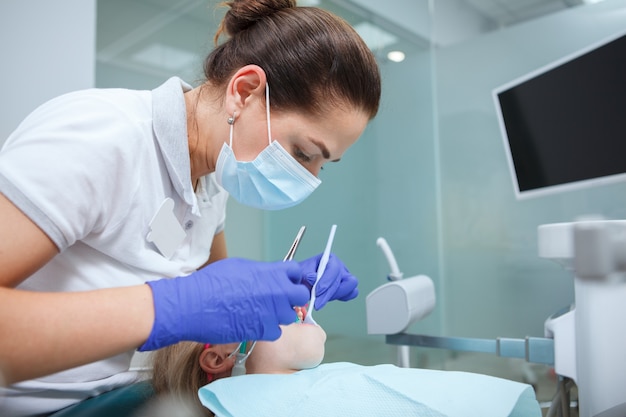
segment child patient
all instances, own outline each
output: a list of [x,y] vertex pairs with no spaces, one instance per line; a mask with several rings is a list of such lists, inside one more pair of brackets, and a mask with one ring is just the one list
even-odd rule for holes
[[[153,384],[156,394],[168,394],[180,397],[192,397],[199,407],[200,402],[196,394],[200,387],[221,378],[230,377],[236,360],[235,352],[239,351],[239,343],[208,345],[192,342],[181,342],[159,350],[153,354]],[[254,344],[250,342],[246,342],[248,356],[245,362],[246,374],[288,374],[318,366],[324,358],[326,334],[322,327],[302,322],[307,309],[296,307],[293,325],[281,326],[282,334],[278,340],[271,342],[259,341]],[[207,415],[214,415],[205,408]]]
[[[183,342],[160,350],[154,354],[153,386],[157,394],[165,394],[194,403],[203,415],[236,416],[335,416],[384,416],[473,417],[541,417],[541,411],[531,386],[516,382],[479,374],[398,367],[391,365],[363,366],[350,363],[323,363],[326,334],[320,326],[301,322],[306,311],[297,309],[298,318],[292,325],[282,326],[282,335],[277,341],[239,344],[207,345],[190,342]],[[249,354],[245,362],[246,376],[233,376],[238,353],[242,354]]]

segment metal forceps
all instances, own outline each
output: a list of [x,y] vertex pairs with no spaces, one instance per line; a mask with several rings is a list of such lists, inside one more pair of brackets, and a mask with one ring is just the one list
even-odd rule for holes
[[306,226],[302,226],[299,230],[289,250],[283,260],[283,262],[292,260],[295,254],[303,236],[306,229]]
[[[292,260],[295,254],[303,236],[306,229],[306,226],[303,225],[299,230],[289,250],[283,260],[283,262],[290,261]],[[303,320],[302,314],[301,312],[303,308],[301,307],[294,307],[294,309],[298,318],[295,322],[302,322]]]

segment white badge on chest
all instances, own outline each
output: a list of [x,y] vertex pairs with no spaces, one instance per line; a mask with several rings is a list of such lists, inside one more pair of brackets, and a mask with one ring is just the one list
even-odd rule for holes
[[146,236],[146,240],[153,243],[164,257],[170,259],[176,250],[183,241],[186,236],[185,231],[178,221],[173,211],[174,207],[174,201],[170,198],[166,198],[153,218],[149,223],[150,231]]

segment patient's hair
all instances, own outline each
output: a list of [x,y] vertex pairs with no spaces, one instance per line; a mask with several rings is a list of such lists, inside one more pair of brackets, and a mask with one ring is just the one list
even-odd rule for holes
[[197,394],[199,389],[208,383],[207,375],[199,365],[199,358],[204,349],[204,344],[192,342],[182,342],[160,349],[152,354],[153,366],[152,382],[155,392],[159,396],[169,396],[177,401],[183,401],[198,408],[198,415],[214,416],[212,412],[201,405]]

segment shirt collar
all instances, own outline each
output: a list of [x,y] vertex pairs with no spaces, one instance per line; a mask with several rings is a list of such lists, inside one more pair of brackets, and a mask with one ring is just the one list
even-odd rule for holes
[[191,90],[191,86],[177,77],[172,77],[163,84],[152,91],[152,109],[154,134],[161,150],[167,169],[173,185],[180,197],[189,205],[195,206],[196,197],[191,182],[191,170],[188,144],[187,115],[184,97],[184,92]]

